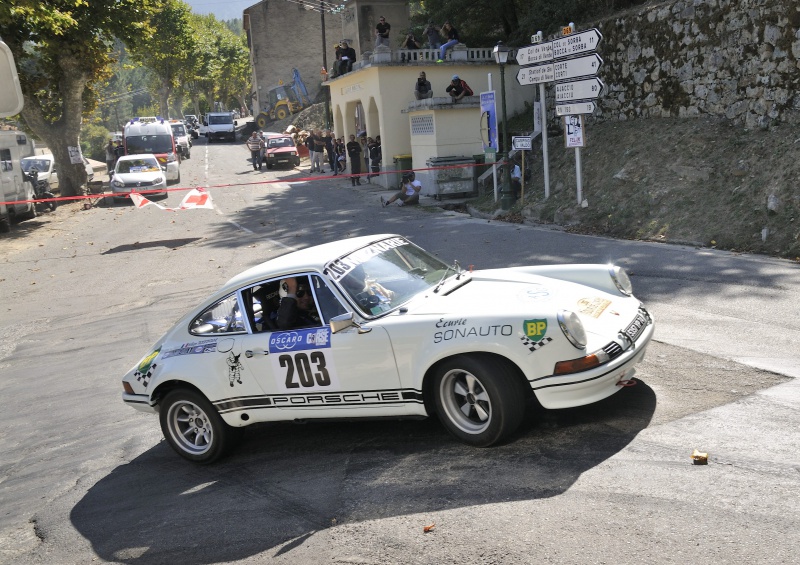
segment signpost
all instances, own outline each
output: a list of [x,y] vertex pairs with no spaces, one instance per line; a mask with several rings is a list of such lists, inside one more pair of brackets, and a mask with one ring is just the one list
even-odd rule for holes
[[592,29],[579,33],[571,35],[552,41],[552,50],[553,58],[557,59],[595,51],[602,37],[598,29]]
[[553,50],[552,42],[544,42],[541,43],[522,48],[517,51],[517,62],[521,65],[529,65],[553,60]]
[[554,63],[554,80],[559,81],[588,76],[595,76],[604,62],[596,53],[591,55],[574,59],[570,59]]
[[512,148],[515,150],[531,150],[532,146],[532,138],[529,136],[512,136]]
[[519,70],[517,76],[517,80],[520,85],[536,84],[554,81],[554,64],[548,64],[526,67]]
[[595,111],[595,106],[594,102],[577,102],[572,104],[558,105],[555,108],[557,116],[575,115],[584,114],[591,114]]
[[556,102],[565,102],[577,100],[589,100],[598,98],[603,91],[604,85],[601,80],[595,77],[588,79],[560,83],[556,83]]

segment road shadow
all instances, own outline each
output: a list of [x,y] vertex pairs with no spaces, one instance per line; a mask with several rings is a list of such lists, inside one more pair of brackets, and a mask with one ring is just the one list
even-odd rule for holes
[[521,429],[505,444],[484,450],[465,446],[450,437],[436,419],[413,421],[344,422],[308,424],[262,424],[249,428],[244,441],[231,456],[211,466],[198,466],[179,458],[164,441],[96,483],[74,507],[70,516],[73,525],[90,543],[101,560],[129,563],[172,563],[188,557],[194,563],[231,562],[270,550],[287,554],[316,532],[335,525],[416,513],[427,513],[476,505],[551,497],[563,493],[584,473],[624,449],[651,420],[656,407],[656,395],[650,387],[642,382],[594,405],[552,412],[532,407]]

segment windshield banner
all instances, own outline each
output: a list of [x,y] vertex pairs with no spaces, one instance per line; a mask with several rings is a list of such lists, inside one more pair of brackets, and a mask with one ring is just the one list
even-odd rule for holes
[[333,279],[337,281],[341,279],[356,267],[366,262],[370,259],[386,251],[409,244],[406,240],[398,237],[388,239],[374,243],[367,247],[358,250],[340,259],[335,260],[327,264],[325,268]]

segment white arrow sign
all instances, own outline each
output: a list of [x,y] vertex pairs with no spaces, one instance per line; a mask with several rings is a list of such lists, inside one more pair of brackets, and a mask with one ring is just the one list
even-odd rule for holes
[[580,77],[596,75],[599,69],[602,65],[603,61],[596,53],[588,56],[568,60],[560,61],[554,63],[554,80],[557,81],[572,79]]
[[558,83],[555,85],[556,93],[556,102],[567,102],[577,100],[589,100],[598,98],[601,94],[604,88],[604,84],[597,78],[591,78],[572,82]]
[[538,44],[518,49],[516,57],[519,65],[527,65],[549,61],[553,60],[553,42],[546,42]]
[[602,40],[602,34],[595,28],[576,34],[571,35],[552,41],[552,50],[553,58],[557,59],[597,50],[598,43]]
[[517,80],[520,85],[528,85],[555,81],[554,80],[554,65],[552,63],[541,65],[523,68],[518,71]]
[[581,102],[565,105],[557,105],[555,108],[557,116],[573,115],[586,114],[591,114],[595,111],[595,106],[594,102]]
[[532,146],[532,138],[529,136],[512,136],[512,148],[516,150],[531,150]]

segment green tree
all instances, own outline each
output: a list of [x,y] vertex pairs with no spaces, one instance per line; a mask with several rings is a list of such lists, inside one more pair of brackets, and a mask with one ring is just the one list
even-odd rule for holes
[[154,32],[147,41],[141,42],[131,51],[132,59],[150,69],[155,78],[160,108],[159,114],[165,118],[170,118],[169,100],[175,90],[180,86],[182,77],[190,65],[197,46],[190,17],[191,11],[188,5],[181,0],[162,0],[160,10],[151,23]]
[[63,195],[82,194],[88,180],[83,165],[71,163],[70,148],[80,147],[81,122],[95,107],[98,87],[109,77],[113,59],[111,46],[115,36],[131,47],[150,36],[149,22],[160,0],[54,0],[16,0],[0,2],[0,35],[12,51],[18,65],[25,105],[21,113],[25,125],[51,149],[59,170],[60,190]]

